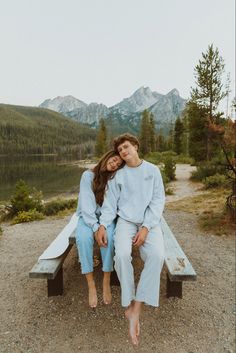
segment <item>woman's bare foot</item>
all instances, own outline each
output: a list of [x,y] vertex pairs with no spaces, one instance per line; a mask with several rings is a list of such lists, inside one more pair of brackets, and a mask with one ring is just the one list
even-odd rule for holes
[[125,316],[129,322],[129,335],[133,344],[134,345],[138,345],[139,341],[140,329],[139,317],[139,313],[134,312],[134,308],[132,303],[125,312]]
[[93,272],[92,272],[85,274],[85,275],[87,282],[88,288],[89,306],[92,308],[96,308],[98,300],[97,297],[97,293],[95,284],[93,276]]
[[92,308],[96,308],[97,306],[98,301],[97,297],[97,293],[95,285],[96,284],[92,285],[90,284],[89,288],[88,286],[89,296],[89,306]]
[[106,272],[104,272],[103,283],[103,303],[107,305],[111,303],[112,299],[111,289],[110,284],[110,273]]

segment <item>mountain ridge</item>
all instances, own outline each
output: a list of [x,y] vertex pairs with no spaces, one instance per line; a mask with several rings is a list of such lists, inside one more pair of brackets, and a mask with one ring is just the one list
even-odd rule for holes
[[[163,129],[168,130],[168,125],[173,124],[178,116],[181,114],[184,109],[186,102],[184,98],[180,97],[178,90],[175,88],[170,91],[166,94],[161,94],[155,91],[153,91],[147,86],[141,86],[130,96],[123,99],[115,105],[108,107],[104,104],[94,103],[87,104],[72,96],[60,97],[60,96],[53,99],[46,100],[39,106],[57,111],[70,118],[76,121],[88,124],[93,127],[97,127],[101,118],[107,119],[107,124],[119,126],[118,122],[122,121],[131,123],[131,131],[132,127],[136,131],[140,123],[141,117],[143,110],[148,109],[153,115],[156,127],[156,129]],[[115,132],[119,133],[120,131],[116,129]]]

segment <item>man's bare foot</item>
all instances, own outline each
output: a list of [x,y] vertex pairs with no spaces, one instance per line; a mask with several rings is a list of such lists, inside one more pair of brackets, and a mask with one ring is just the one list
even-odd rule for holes
[[89,306],[92,308],[96,308],[97,306],[97,302],[98,302],[96,289],[95,285],[91,285],[88,287],[89,295]]
[[103,301],[105,305],[106,303],[106,305],[110,304],[112,300],[111,289],[110,284],[106,283],[103,283]]
[[140,330],[139,315],[138,313],[134,313],[133,309],[133,305],[131,304],[125,312],[125,316],[129,322],[129,335],[133,344],[134,345],[138,345],[139,341]]

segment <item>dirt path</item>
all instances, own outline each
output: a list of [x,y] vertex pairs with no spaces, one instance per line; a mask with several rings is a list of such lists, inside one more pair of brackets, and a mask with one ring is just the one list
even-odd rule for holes
[[[196,271],[198,276],[197,282],[184,282],[183,300],[165,297],[166,287],[166,273],[163,269],[161,282],[160,307],[156,309],[147,306],[143,309],[141,324],[141,342],[139,348],[134,350],[129,341],[127,333],[127,324],[124,318],[124,311],[120,305],[120,289],[112,286],[113,300],[111,306],[104,307],[101,301],[101,270],[100,266],[95,269],[95,275],[99,296],[99,304],[95,312],[89,309],[87,303],[87,292],[84,278],[81,274],[75,247],[73,248],[64,265],[64,283],[65,287],[63,296],[47,298],[46,291],[46,280],[29,279],[28,274],[38,257],[68,221],[70,217],[58,220],[48,219],[41,221],[11,226],[6,224],[2,226],[4,231],[0,239],[0,353],[135,353],[234,353],[234,322],[235,309],[234,304],[235,294],[234,290],[235,278],[235,239],[233,235],[229,237],[218,237],[213,234],[202,234],[197,225],[197,219],[195,215],[184,212],[166,210],[165,217]],[[178,198],[186,194],[186,190],[191,193],[191,184],[184,185],[189,170],[182,166],[177,172],[180,178],[179,183],[175,182]],[[134,262],[137,269],[136,279],[139,275],[142,265],[137,253],[134,253]]]
[[196,170],[196,167],[188,164],[177,164],[176,167],[176,180],[169,183],[168,186],[172,189],[173,189],[174,194],[172,195],[167,195],[166,198],[166,202],[170,202],[179,200],[186,197],[200,194],[205,192],[202,189],[203,184],[198,182],[193,182],[189,179],[191,175],[192,171]]

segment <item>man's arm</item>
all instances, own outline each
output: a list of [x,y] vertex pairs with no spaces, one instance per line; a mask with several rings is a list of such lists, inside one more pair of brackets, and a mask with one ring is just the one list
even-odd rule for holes
[[142,226],[147,228],[149,230],[154,227],[158,225],[159,225],[161,217],[163,212],[165,201],[165,194],[163,182],[161,174],[158,167],[157,166],[155,173],[154,186],[152,199],[147,208],[144,215],[144,220]]

